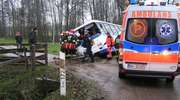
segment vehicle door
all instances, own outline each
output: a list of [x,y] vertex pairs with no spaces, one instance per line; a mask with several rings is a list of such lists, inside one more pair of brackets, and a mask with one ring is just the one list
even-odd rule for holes
[[178,47],[179,49],[178,38],[177,21],[174,19],[148,19],[149,21],[149,28],[152,30],[149,30],[149,33],[151,33],[150,37],[150,41],[147,40],[147,42],[151,42],[148,44],[152,45],[150,47],[150,52],[149,69],[151,71],[158,71],[169,72],[173,72],[177,70],[178,58]]
[[145,44],[145,39],[148,35],[148,21],[146,19],[140,18],[129,18],[127,22],[127,27],[125,37],[125,41],[123,43],[123,49],[124,47],[123,54],[123,60],[126,64],[125,69],[132,70],[149,70],[149,66],[148,65],[150,58],[150,45]]

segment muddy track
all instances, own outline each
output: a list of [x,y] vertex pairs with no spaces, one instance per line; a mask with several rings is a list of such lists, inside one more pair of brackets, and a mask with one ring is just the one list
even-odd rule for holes
[[176,78],[173,84],[167,84],[164,79],[160,79],[140,78],[135,78],[133,77],[125,79],[119,79],[118,76],[118,65],[115,59],[111,60],[102,59],[96,58],[96,62],[94,63],[83,63],[76,59],[77,60],[71,60],[67,62],[68,71],[69,70],[70,70],[79,75],[83,77],[97,82],[98,85],[105,91],[104,93],[108,95],[109,98],[107,99],[112,100],[180,100],[180,77],[176,77]]

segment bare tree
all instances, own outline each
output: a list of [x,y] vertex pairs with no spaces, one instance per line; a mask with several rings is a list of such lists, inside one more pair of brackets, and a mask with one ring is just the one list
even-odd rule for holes
[[106,21],[120,24],[122,17],[122,11],[124,10],[125,6],[125,0],[0,0],[0,36],[2,37],[9,36],[7,37],[12,37],[16,31],[20,31],[26,34],[31,31],[32,27],[38,27],[39,31],[38,36],[39,34],[39,40],[44,41],[49,40],[47,39],[52,40],[54,41],[57,33],[68,30],[72,28],[74,28],[83,23],[86,22],[87,18],[85,18],[91,16],[92,19]]

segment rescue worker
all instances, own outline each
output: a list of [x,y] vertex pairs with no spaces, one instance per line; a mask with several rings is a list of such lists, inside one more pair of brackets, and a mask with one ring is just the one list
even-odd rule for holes
[[61,42],[60,40],[61,44],[61,51],[65,53],[67,56],[68,52],[68,42],[67,44],[68,40],[68,33],[66,32],[62,32],[63,35],[61,35],[62,37],[61,38]]
[[63,45],[64,32],[61,32],[59,35],[60,39],[59,37],[60,47],[60,51],[64,52],[63,48],[64,50]]
[[70,43],[71,37],[68,31],[66,31],[66,35],[65,46],[67,56],[69,53],[70,55],[70,49],[69,46],[70,48]]
[[79,41],[77,36],[75,35],[73,35],[73,46],[72,53],[75,54],[76,54],[76,49],[78,46]]
[[110,33],[107,33],[106,43],[105,43],[107,46],[107,57],[108,59],[112,59],[112,48],[114,44],[114,42],[112,36],[111,37]]
[[31,45],[35,45],[37,42],[37,37],[36,36],[37,32],[37,28],[35,28],[37,27],[33,28],[31,32],[28,34],[29,40],[29,44]]
[[71,31],[68,31],[68,50],[70,55],[74,54],[73,53],[73,49],[75,48],[74,42],[72,41],[74,41],[73,34],[73,29],[69,30]]
[[[38,30],[35,26],[35,28],[33,28],[31,32],[28,34],[29,39],[28,42],[29,40],[31,54],[32,54],[33,50],[33,47],[35,47],[35,44],[37,43],[37,39],[36,35]],[[31,56],[32,56],[33,55],[31,55]]]
[[84,47],[86,48],[85,57],[84,55],[83,62],[84,62],[89,55],[90,58],[92,63],[93,61],[94,63],[94,56],[91,49],[93,44],[92,40],[89,38],[89,33],[90,32],[86,31],[84,39],[83,46]]
[[22,33],[20,32],[16,32],[15,36],[17,47],[18,48],[22,48],[22,44],[23,40]]
[[35,47],[37,42],[37,38],[36,35],[38,30],[35,26],[35,28],[33,28],[31,32],[28,34],[29,40],[28,39],[30,46],[30,57],[31,67],[34,63],[34,59],[35,55],[34,51],[35,53]]
[[74,53],[75,55],[77,41],[76,37],[72,34],[69,34],[68,37],[68,48],[69,54],[73,55]]
[[78,37],[79,43],[78,41],[78,45],[83,45],[84,40],[85,36],[83,33],[79,35],[81,36]]

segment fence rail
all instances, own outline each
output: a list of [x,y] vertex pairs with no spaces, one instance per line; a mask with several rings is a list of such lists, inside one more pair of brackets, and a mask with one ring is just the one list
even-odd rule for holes
[[[0,46],[0,55],[1,53],[0,60],[0,66],[6,65],[9,64],[20,63],[24,62],[25,66],[28,67],[30,65],[33,69],[36,64],[48,64],[48,45],[45,43],[40,43],[30,46],[30,44],[22,44],[22,48],[16,48],[16,44],[14,43],[1,43]],[[12,54],[16,56],[14,57],[8,56],[4,56],[4,54]]]

